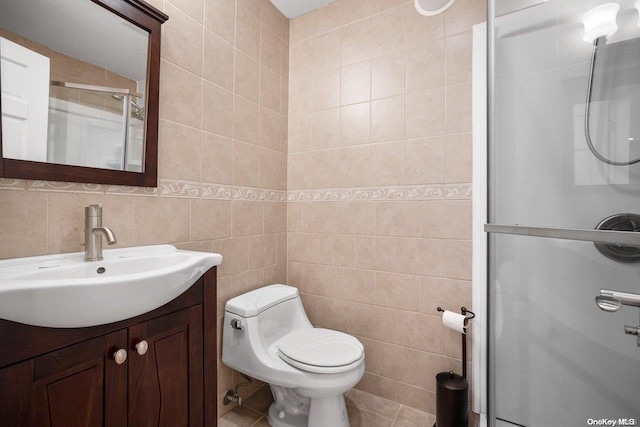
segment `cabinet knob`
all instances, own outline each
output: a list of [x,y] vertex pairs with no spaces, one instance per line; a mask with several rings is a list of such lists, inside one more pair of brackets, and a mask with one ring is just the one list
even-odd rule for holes
[[124,363],[126,361],[127,357],[127,351],[124,349],[120,349],[113,353],[113,359],[115,360],[116,364],[120,365]]
[[143,355],[147,352],[148,348],[148,344],[146,340],[142,340],[135,345],[135,348],[137,352],[139,355]]

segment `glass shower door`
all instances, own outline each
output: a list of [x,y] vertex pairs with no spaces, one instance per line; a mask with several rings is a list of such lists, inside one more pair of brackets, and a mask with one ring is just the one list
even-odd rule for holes
[[[489,148],[489,349],[490,425],[559,426],[614,425],[597,423],[614,421],[619,425],[636,425],[640,420],[640,342],[636,336],[640,322],[640,308],[633,305],[633,295],[640,295],[640,243],[640,222],[632,215],[616,217],[603,225],[604,231],[593,230],[604,220],[617,214],[640,214],[640,163],[633,163],[640,155],[640,13],[634,0],[622,0],[609,3],[597,0],[491,0],[490,5],[490,127]],[[612,299],[606,290],[631,294],[628,299],[616,293]],[[595,37],[589,16],[597,15]],[[596,305],[596,297],[608,296],[599,300],[606,311]]]

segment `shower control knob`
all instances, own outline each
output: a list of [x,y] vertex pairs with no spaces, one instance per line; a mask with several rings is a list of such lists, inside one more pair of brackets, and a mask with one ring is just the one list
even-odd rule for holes
[[143,355],[147,352],[148,348],[148,343],[146,340],[142,340],[135,345],[135,348],[137,352],[139,355]]

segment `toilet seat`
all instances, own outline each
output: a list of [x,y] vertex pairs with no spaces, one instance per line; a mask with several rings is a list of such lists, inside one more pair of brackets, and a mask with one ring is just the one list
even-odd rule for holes
[[353,336],[337,331],[320,328],[306,328],[297,330],[282,338],[278,343],[278,356],[287,363],[303,371],[326,374],[347,372],[360,364],[364,357],[364,349],[361,343]]

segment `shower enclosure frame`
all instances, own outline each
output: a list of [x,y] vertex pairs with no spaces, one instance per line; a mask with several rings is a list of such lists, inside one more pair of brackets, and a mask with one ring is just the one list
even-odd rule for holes
[[475,311],[484,314],[484,324],[480,324],[481,320],[475,321],[480,330],[473,337],[474,365],[473,410],[481,414],[481,425],[495,426],[496,402],[496,359],[490,356],[494,351],[494,338],[491,326],[494,321],[492,312],[491,277],[489,258],[495,239],[491,235],[502,234],[557,239],[625,245],[640,246],[640,233],[576,228],[542,227],[517,224],[498,224],[490,222],[492,186],[495,170],[492,162],[495,157],[496,124],[495,119],[496,96],[495,27],[495,0],[487,0],[486,47],[486,93],[476,89],[477,78],[476,69],[480,63],[476,58],[477,31],[480,24],[474,27],[474,88],[473,113],[474,117],[473,140],[474,159],[473,186],[473,227],[473,306]]

